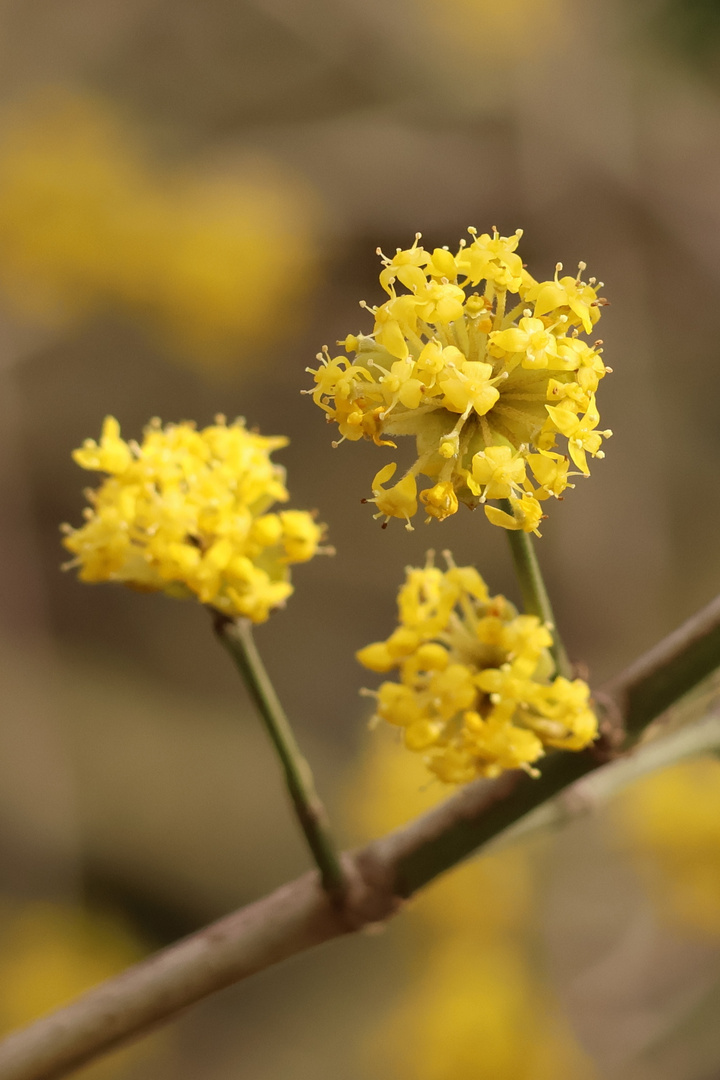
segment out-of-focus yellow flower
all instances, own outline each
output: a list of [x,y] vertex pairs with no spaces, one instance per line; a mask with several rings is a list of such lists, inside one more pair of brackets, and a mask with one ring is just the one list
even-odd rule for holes
[[[533,916],[533,877],[527,842],[473,858],[434,881],[411,901],[411,914],[435,934],[471,933],[474,938],[496,939],[504,930],[513,933]],[[400,743],[393,739],[391,730],[383,727],[365,747],[347,784],[346,816],[354,838],[359,842],[382,835],[414,819],[446,798],[448,793],[440,783],[429,781],[420,759],[408,757]],[[478,906],[480,896],[482,907],[481,913]]]
[[[486,504],[486,515],[493,525],[537,533],[544,500],[562,495],[572,475],[589,475],[587,456],[602,457],[602,439],[613,433],[600,430],[595,394],[600,380],[609,369],[603,364],[599,341],[592,346],[578,335],[591,332],[600,315],[599,283],[582,281],[583,263],[576,276],[560,276],[561,263],[551,281],[535,281],[526,271],[516,250],[521,235],[478,234],[471,228],[471,243],[462,242],[454,255],[446,248],[427,251],[417,243],[384,259],[379,281],[390,299],[371,309],[375,324],[371,335],[349,335],[343,343],[347,355],[332,357],[327,349],[319,354],[320,367],[308,369],[314,376],[313,400],[339,428],[342,440],[372,439],[379,446],[394,445],[393,436],[413,435],[417,445],[417,461],[392,487],[384,488],[395,467],[386,465],[375,477],[372,499],[380,517],[410,520],[418,508],[416,478],[422,473],[433,481],[419,496],[429,518],[444,519],[456,512],[460,501],[471,507],[494,500],[509,500],[510,512]],[[568,455],[554,449],[561,436],[576,472],[568,472]]]
[[[435,43],[442,42],[439,52],[444,53],[448,46],[457,48],[449,54],[453,60],[462,62],[464,69],[468,67],[468,58],[473,57],[473,46],[479,38],[493,43],[493,49],[488,50],[484,65],[490,75],[496,75],[499,67],[506,72],[562,38],[571,15],[566,0],[506,0],[501,5],[489,0],[446,0],[441,6],[429,0],[421,0],[417,5],[418,16]],[[467,69],[461,73],[467,77]]]
[[[143,958],[144,951],[137,939],[125,925],[114,919],[74,907],[44,902],[35,902],[19,908],[9,907],[0,909],[0,1033],[5,1034],[68,1002],[86,990]],[[87,1076],[109,1078],[124,1072],[124,1055],[119,1058],[115,1056],[92,1067]]]
[[376,699],[376,717],[403,729],[404,743],[409,749],[423,753],[429,769],[444,782],[463,783],[481,776],[492,777],[507,769],[522,768],[529,772],[548,746],[579,751],[597,736],[597,721],[589,701],[589,686],[581,679],[552,678],[554,666],[548,651],[552,641],[549,629],[535,616],[520,615],[503,596],[490,597],[484,581],[473,567],[456,567],[447,552],[448,569],[444,572],[433,565],[432,552],[424,568],[407,568],[405,582],[398,594],[399,626],[386,641],[373,643],[358,652],[357,658],[365,667],[377,672],[399,671],[399,682],[384,682],[376,692],[364,691]]
[[100,443],[88,439],[72,456],[81,467],[110,474],[97,490],[86,492],[92,507],[85,510],[86,523],[77,530],[65,525],[64,546],[76,556],[69,566],[78,566],[80,579],[87,582],[117,581],[143,591],[163,591],[172,596],[191,596],[229,616],[244,616],[256,623],[265,621],[272,609],[282,605],[292,592],[288,565],[307,561],[317,553],[324,531],[309,512],[293,510],[272,512],[273,503],[288,500],[283,467],[272,462],[269,454],[288,443],[283,436],[265,437],[247,430],[242,420],[229,425],[219,416],[216,424],[199,431],[189,422],[163,427],[155,420],[145,429],[142,445],[123,441],[116,419],[105,419]]
[[118,307],[146,323],[182,356],[218,364],[236,361],[238,353],[277,337],[301,316],[301,302],[313,280],[316,261],[310,194],[268,162],[260,161],[224,172],[152,165],[137,137],[107,102],[60,90],[15,107],[0,118],[0,289],[20,310],[51,320],[74,318],[99,308]]
[[668,917],[715,936],[720,935],[720,760],[707,758],[682,763],[636,782],[614,803],[612,842],[630,851],[645,871],[653,893]]
[[[526,841],[473,859],[447,873],[411,900],[407,921],[416,941],[405,990],[367,1041],[374,1073],[400,1080],[589,1080],[595,1073],[560,1014],[552,990],[537,967],[538,948],[534,933],[538,910],[534,860]],[[445,796],[441,785],[428,783],[418,760],[409,759],[402,747],[388,739],[389,730],[385,729],[386,737],[371,741],[348,785],[347,814],[360,838],[381,834],[409,820]]]
[[[593,1068],[573,1038],[553,1000],[529,964],[524,950],[508,935],[496,935],[495,940],[474,940],[471,923],[465,924],[465,933],[440,937],[398,1006],[390,1013],[375,1038],[374,1057],[380,1058],[392,1080],[588,1080],[595,1074]],[[484,896],[474,892],[476,920],[482,923]]]

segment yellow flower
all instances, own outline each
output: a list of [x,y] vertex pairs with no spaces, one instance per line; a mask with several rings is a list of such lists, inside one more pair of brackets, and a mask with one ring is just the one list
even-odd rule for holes
[[520,615],[504,596],[489,597],[484,581],[473,567],[456,567],[447,552],[448,570],[435,568],[431,552],[425,568],[409,568],[398,596],[399,626],[385,642],[375,642],[356,653],[359,662],[376,672],[398,671],[399,682],[384,682],[376,692],[364,691],[377,699],[375,716],[402,729],[406,747],[424,753],[428,769],[446,783],[464,783],[480,776],[493,777],[507,769],[521,768],[534,774],[532,766],[549,746],[580,751],[597,737],[597,721],[589,700],[589,686],[579,679],[552,678],[553,664],[548,651],[552,641],[550,631],[536,616]]
[[397,467],[394,462],[382,468],[376,475],[372,483],[373,497],[364,501],[376,503],[378,511],[374,518],[385,517],[384,528],[391,517],[396,517],[406,520],[406,528],[412,532],[412,526],[409,519],[417,512],[417,485],[413,475],[408,475],[388,490],[382,486],[393,476]]
[[604,455],[600,448],[602,436],[607,436],[609,432],[598,432],[594,430],[599,422],[599,416],[593,395],[591,393],[584,417],[579,416],[568,408],[548,406],[546,408],[557,430],[567,437],[569,452],[573,461],[585,475],[590,475],[585,452],[590,452],[593,456],[602,458]]
[[[592,346],[577,335],[590,332],[600,315],[599,283],[580,277],[559,277],[559,263],[553,280],[536,282],[527,272],[517,251],[521,230],[509,237],[470,230],[470,243],[461,242],[455,254],[443,248],[429,252],[419,245],[420,233],[411,247],[384,259],[379,281],[390,299],[371,309],[375,322],[371,335],[351,334],[341,343],[352,359],[323,350],[313,374],[316,387],[306,391],[340,429],[341,441],[365,438],[394,448],[394,436],[415,436],[418,458],[393,489],[393,506],[406,491],[401,514],[390,508],[383,514],[409,519],[417,507],[415,480],[421,473],[433,481],[418,497],[430,516],[442,520],[456,512],[460,501],[471,507],[483,502],[488,520],[501,527],[536,532],[543,513],[540,504],[570,488],[566,454],[554,451],[559,435],[567,439],[569,456],[583,475],[588,475],[587,455],[602,457],[601,441],[613,433],[597,430],[599,419],[594,393],[606,372],[598,342]],[[487,505],[488,500],[511,499],[512,513]],[[373,501],[379,500],[376,476]]]
[[488,499],[506,499],[521,492],[526,478],[526,469],[524,457],[507,446],[490,446],[485,450],[479,451],[474,457],[472,463],[472,477],[467,477],[467,482],[474,494],[478,495],[483,503]]
[[[534,283],[526,294],[526,299],[534,302],[536,316],[546,315],[551,312],[561,312],[574,317],[574,321],[581,323],[586,333],[590,333],[600,316],[597,301],[597,293],[591,284],[586,284],[579,279],[567,275],[560,280],[558,276],[563,264],[557,263],[554,281]],[[585,265],[580,263],[580,271],[585,270]]]
[[522,317],[517,326],[503,331],[492,331],[489,336],[489,354],[501,357],[506,353],[523,353],[522,366],[529,369],[546,368],[558,355],[558,340],[554,334],[546,329],[545,323],[539,318]]
[[433,487],[425,490],[421,494],[421,499],[428,513],[427,522],[432,516],[441,521],[455,513],[458,508],[458,500],[451,482],[445,481],[437,484]]
[[[539,495],[522,494],[519,498],[511,496],[508,500],[512,510],[512,515],[496,507],[486,506],[486,516],[490,522],[510,530],[522,530],[528,532],[534,532],[539,535],[538,526],[542,516],[542,510],[538,501]],[[543,497],[547,498],[553,491],[543,488]]]
[[257,623],[265,621],[273,608],[281,606],[293,591],[288,568],[291,563],[305,562],[318,553],[324,530],[307,511],[268,512],[274,503],[288,501],[283,468],[270,460],[271,452],[288,444],[283,436],[266,437],[247,431],[242,420],[229,425],[219,416],[216,424],[199,431],[190,423],[162,426],[155,420],[145,430],[142,445],[123,441],[117,421],[109,416],[104,422],[100,443],[88,439],[72,456],[82,468],[106,472],[110,476],[88,496],[91,506],[85,511],[86,523],[76,530],[65,525],[64,546],[76,556],[69,565],[78,566],[81,581],[116,581],[139,589],[195,598],[229,616],[244,616]]

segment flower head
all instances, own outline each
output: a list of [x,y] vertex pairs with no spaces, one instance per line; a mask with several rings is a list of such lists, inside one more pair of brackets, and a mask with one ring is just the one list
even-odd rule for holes
[[373,643],[358,652],[357,659],[368,669],[383,673],[398,670],[399,682],[383,682],[377,692],[366,691],[376,698],[376,717],[402,728],[406,747],[424,753],[429,770],[446,782],[463,783],[481,776],[492,777],[507,769],[522,768],[529,772],[548,746],[578,751],[591,743],[597,735],[597,719],[589,704],[589,688],[585,682],[553,676],[550,629],[535,616],[522,615],[502,596],[490,597],[484,581],[473,567],[456,567],[447,552],[448,570],[436,568],[431,553],[425,568],[409,568],[398,596],[399,626],[386,641]]
[[150,422],[140,445],[122,440],[117,420],[107,416],[99,443],[89,439],[72,455],[80,467],[109,474],[98,489],[86,492],[91,505],[85,512],[86,523],[76,530],[65,525],[64,546],[76,556],[69,565],[78,566],[81,581],[117,581],[141,590],[162,591],[175,596],[191,596],[229,616],[244,616],[257,623],[265,621],[272,609],[283,604],[293,591],[288,565],[309,560],[318,552],[325,528],[304,510],[271,511],[274,503],[288,501],[284,469],[270,460],[271,452],[288,444],[283,436],[265,437],[247,430],[241,419],[228,425],[223,417],[216,418],[216,424],[198,431],[190,422],[162,427],[159,421]]
[[[416,436],[417,460],[395,486],[391,510],[381,510],[376,479],[373,489],[378,508],[386,515],[409,519],[419,504],[440,521],[457,511],[459,502],[471,506],[509,499],[512,511],[485,505],[488,520],[503,527],[537,533],[545,499],[562,496],[572,475],[589,475],[588,456],[602,457],[602,440],[613,433],[599,430],[595,392],[606,371],[598,341],[592,347],[579,333],[590,333],[600,316],[599,282],[582,280],[582,262],[577,277],[560,276],[560,263],[551,281],[535,281],[524,268],[517,251],[521,230],[509,237],[470,231],[470,243],[462,241],[455,255],[443,247],[430,252],[419,245],[420,233],[411,248],[383,258],[380,282],[389,299],[370,310],[375,320],[371,335],[349,335],[343,343],[347,355],[333,356],[325,348],[313,373],[316,388],[306,391],[340,429],[341,441],[367,438],[382,446],[395,446],[395,435]],[[416,499],[416,479],[422,473],[431,483]],[[567,453],[555,450],[559,437],[567,441]],[[568,472],[568,455],[579,472]]]

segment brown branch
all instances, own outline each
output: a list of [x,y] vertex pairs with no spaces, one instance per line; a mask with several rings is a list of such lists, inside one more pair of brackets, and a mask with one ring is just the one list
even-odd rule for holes
[[320,885],[315,871],[310,873],[259,901],[215,923],[107,981],[59,1011],[6,1038],[0,1045],[0,1077],[4,1080],[61,1077],[105,1051],[146,1032],[194,1002],[287,957],[344,933],[348,928]]
[[[65,1007],[0,1042],[0,1080],[56,1080],[110,1049],[153,1028],[208,995],[295,954],[393,915],[413,892],[524,818],[560,792],[570,797],[573,783],[601,769],[599,776],[628,765],[628,756],[603,767],[606,754],[591,751],[555,754],[547,759],[541,778],[534,780],[520,772],[507,773],[496,781],[470,784],[448,801],[404,827],[342,858],[349,887],[341,905],[328,896],[314,871],[112,978]],[[601,690],[598,696],[635,734],[720,664],[720,603],[718,599]],[[692,744],[695,751],[720,742],[720,724],[716,723]]]
[[720,595],[685,622],[603,687],[603,693],[614,702],[623,718],[626,730],[631,735],[639,733],[655,718],[720,666]]

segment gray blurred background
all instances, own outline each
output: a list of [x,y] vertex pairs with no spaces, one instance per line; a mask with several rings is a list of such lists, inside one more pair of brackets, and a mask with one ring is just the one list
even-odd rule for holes
[[[200,607],[110,587],[87,587],[60,570],[59,523],[80,521],[86,479],[69,455],[111,412],[132,438],[152,416],[208,424],[218,411],[292,440],[282,453],[293,507],[317,508],[338,554],[294,569],[295,596],[256,636],[345,842],[370,837],[355,789],[387,798],[372,766],[356,649],[389,633],[404,565],[422,561],[427,547],[451,548],[458,563],[476,563],[492,589],[518,599],[503,534],[466,510],[442,524],[381,530],[361,501],[386,456],[373,445],[329,446],[334,435],[303,390],[319,347],[370,326],[357,301],[378,302],[376,246],[392,251],[422,230],[426,246],[455,245],[468,227],[526,230],[520,252],[536,278],[584,259],[610,299],[599,329],[613,373],[598,394],[602,419],[615,433],[591,478],[550,509],[539,551],[569,651],[599,683],[716,594],[720,577],[718,297],[720,282],[720,4],[715,0],[508,0],[501,5],[481,0],[204,0],[7,0],[0,4],[0,640],[0,952],[8,950],[0,1023],[7,1026],[40,1009],[56,968],[74,993],[74,941],[92,981],[105,973],[69,912],[105,922],[108,969],[261,894],[307,866],[272,755]],[[618,825],[600,816],[552,839],[540,859],[535,943],[522,961],[543,972],[592,1064],[507,1075],[707,1080],[720,1074],[720,1042],[711,1020],[720,972],[715,931],[664,923],[636,867],[606,842]],[[386,1079],[400,1069],[366,1046],[408,990],[423,936],[399,925],[382,936],[339,943],[202,1005],[151,1046],[111,1067],[128,1080]],[[720,909],[719,836],[703,849]],[[486,1076],[480,1049],[475,1071],[428,1074],[428,1080]],[[11,988],[10,971],[25,979],[27,1008]],[[39,920],[24,939],[19,928],[28,912]]]

